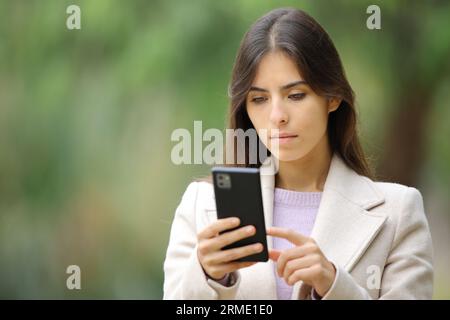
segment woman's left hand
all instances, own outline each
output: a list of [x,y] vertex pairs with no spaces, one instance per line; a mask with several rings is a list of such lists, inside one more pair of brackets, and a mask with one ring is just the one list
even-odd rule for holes
[[269,252],[269,258],[277,263],[277,272],[279,276],[283,278],[288,285],[293,285],[300,280],[313,287],[317,293],[322,297],[326,294],[331,287],[335,279],[336,274],[336,270],[333,264],[327,259],[318,246],[314,239],[305,236],[290,229],[275,227],[271,227],[267,229],[267,235],[286,239],[295,245],[293,248],[282,251],[272,249]]

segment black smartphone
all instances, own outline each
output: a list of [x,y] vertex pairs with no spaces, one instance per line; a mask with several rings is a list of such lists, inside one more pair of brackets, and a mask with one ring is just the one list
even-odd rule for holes
[[225,247],[222,250],[239,247],[260,242],[264,247],[262,252],[244,257],[237,260],[238,261],[266,262],[268,259],[268,253],[266,237],[266,231],[262,198],[260,176],[260,172],[258,168],[222,167],[213,167],[212,171],[214,186],[215,199],[218,219],[233,217],[238,217],[241,223],[237,228],[224,231],[228,232],[247,225],[252,225],[256,228],[256,232],[253,236],[240,240]]

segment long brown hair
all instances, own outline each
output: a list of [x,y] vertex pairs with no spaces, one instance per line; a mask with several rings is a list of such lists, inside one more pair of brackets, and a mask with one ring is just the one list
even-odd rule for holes
[[[341,98],[342,102],[337,109],[329,114],[327,133],[332,151],[337,153],[349,167],[359,174],[373,179],[374,177],[359,141],[357,131],[357,115],[354,103],[354,93],[347,79],[338,53],[331,39],[324,29],[310,16],[302,10],[291,8],[280,8],[271,11],[257,20],[249,29],[242,40],[235,60],[228,92],[231,101],[228,113],[228,120],[227,129],[254,129],[246,110],[246,98],[254,78],[259,61],[268,51],[281,50],[293,59],[304,79],[315,93],[322,96]],[[259,157],[257,165],[249,163],[248,145],[245,147],[245,164],[238,165],[236,158],[234,163],[225,165],[252,167],[261,165]],[[236,149],[236,143],[231,144],[227,143],[225,147],[225,153],[232,146]],[[259,140],[258,148],[265,148]],[[271,153],[266,149],[268,156]]]

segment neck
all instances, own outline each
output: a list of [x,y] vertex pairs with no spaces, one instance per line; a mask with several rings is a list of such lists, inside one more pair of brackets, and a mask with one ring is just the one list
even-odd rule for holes
[[326,134],[325,136],[313,150],[302,158],[292,161],[279,161],[279,169],[277,174],[275,183],[277,188],[281,188],[289,190],[304,192],[322,192],[324,187],[331,161],[332,154]]

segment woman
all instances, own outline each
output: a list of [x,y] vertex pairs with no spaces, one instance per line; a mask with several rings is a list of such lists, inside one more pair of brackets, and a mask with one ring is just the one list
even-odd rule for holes
[[269,263],[232,262],[236,259],[262,251],[261,243],[235,249],[221,250],[224,246],[255,233],[253,226],[243,226],[228,233],[218,233],[239,226],[237,219],[217,219],[215,208],[213,186],[207,181],[192,182],[188,187],[175,214],[164,269],[165,274],[164,299],[431,299],[433,287],[432,242],[420,192],[414,188],[392,183],[374,182],[356,132],[356,117],[353,92],[347,80],[338,54],[329,36],[315,20],[302,11],[294,9],[275,9],[256,21],[245,35],[236,58],[230,87],[231,103],[228,127],[235,129],[255,129],[261,142],[271,154],[266,160],[272,168],[276,158],[278,166],[271,174],[261,176],[262,190],[268,237]]

